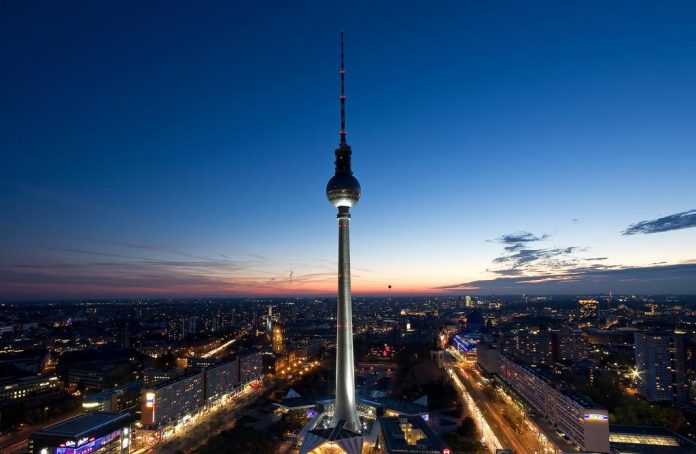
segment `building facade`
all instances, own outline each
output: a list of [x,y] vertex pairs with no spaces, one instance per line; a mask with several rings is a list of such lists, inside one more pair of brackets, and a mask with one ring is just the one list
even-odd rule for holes
[[553,333],[547,330],[519,330],[503,334],[505,335],[501,336],[501,349],[503,353],[515,357],[524,362],[530,365],[536,366],[541,365],[552,365],[554,361],[554,350]]
[[46,398],[57,395],[60,391],[61,387],[59,379],[54,376],[31,376],[29,377],[15,378],[4,380],[0,380],[0,407],[8,404],[15,403],[27,402],[38,399]]
[[82,406],[84,411],[123,411],[135,409],[140,406],[141,398],[141,392],[143,383],[139,381],[133,381],[118,387],[107,389],[97,393],[84,395]]
[[559,387],[538,370],[518,362],[504,354],[500,354],[499,374],[502,379],[537,412],[545,417],[582,450],[605,453],[609,453],[609,421],[607,409],[603,409],[572,392]]
[[666,332],[661,333],[635,333],[634,342],[636,367],[638,375],[639,393],[649,401],[686,401],[688,397],[688,391],[685,366],[686,358],[683,335]]
[[499,365],[500,351],[495,344],[482,343],[477,344],[476,355],[476,361],[478,366],[487,374],[491,375],[499,373]]
[[171,380],[143,389],[141,400],[141,423],[148,428],[159,429],[174,423],[199,409],[204,403],[204,372],[192,372]]
[[263,377],[263,352],[258,351],[239,356],[239,382],[242,387],[253,382],[259,380]]
[[215,365],[210,368],[205,370],[205,403],[212,403],[224,396],[233,392],[239,387],[239,358],[235,357]]

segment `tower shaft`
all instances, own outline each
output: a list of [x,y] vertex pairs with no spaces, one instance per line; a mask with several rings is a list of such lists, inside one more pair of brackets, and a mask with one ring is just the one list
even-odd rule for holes
[[338,220],[339,234],[338,267],[337,331],[336,356],[336,393],[335,410],[331,424],[333,428],[342,420],[346,421],[345,428],[355,431],[360,433],[361,429],[355,403],[354,359],[353,346],[352,313],[350,259],[350,245],[349,238],[350,216],[347,208],[339,210]]

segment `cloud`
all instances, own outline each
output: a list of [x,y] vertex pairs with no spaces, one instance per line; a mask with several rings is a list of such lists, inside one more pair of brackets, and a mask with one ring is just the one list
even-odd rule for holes
[[454,293],[466,291],[482,294],[562,294],[603,293],[611,291],[615,293],[680,294],[696,294],[696,263],[690,262],[679,264],[654,266],[630,267],[598,265],[579,267],[561,272],[534,276],[507,276],[486,280],[480,280],[436,287],[437,290]]
[[[503,276],[519,276],[539,274],[546,274],[554,270],[560,270],[578,266],[584,263],[584,259],[577,254],[587,249],[574,246],[542,248],[533,248],[531,243],[543,241],[549,238],[548,234],[539,235],[525,230],[514,233],[503,235],[490,242],[503,243],[503,254],[493,260],[494,268],[487,271]],[[598,260],[597,258],[586,260]]]
[[696,209],[692,209],[653,220],[642,221],[631,225],[621,233],[624,235],[632,235],[640,233],[645,234],[649,234],[696,227]]
[[548,234],[544,234],[540,236],[535,235],[530,232],[522,231],[519,232],[503,235],[493,241],[505,244],[515,244],[532,242],[541,241],[546,239],[550,236]]
[[[696,293],[696,262],[692,261],[679,264],[668,264],[660,262],[638,267],[606,264],[607,257],[589,255],[589,248],[574,246],[560,246],[544,248],[531,247],[531,243],[547,239],[549,235],[536,235],[530,232],[518,232],[502,236],[493,241],[504,245],[502,254],[491,261],[493,266],[486,271],[493,274],[494,278],[460,283],[438,287],[434,289],[446,292],[474,292],[482,294],[519,294],[524,293],[553,294],[591,293],[612,291],[626,293],[666,293],[689,294]],[[629,227],[636,230],[623,234],[646,233],[687,227],[688,222],[696,223],[696,209],[652,221],[648,221]]]

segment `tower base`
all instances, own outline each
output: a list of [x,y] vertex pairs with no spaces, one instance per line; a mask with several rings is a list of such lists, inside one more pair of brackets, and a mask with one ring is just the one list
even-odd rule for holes
[[325,429],[318,429],[307,432],[300,447],[299,454],[320,453],[326,453],[337,454],[341,453],[350,454],[361,454],[364,441],[364,436],[343,427],[347,424],[345,420],[340,420],[336,427]]

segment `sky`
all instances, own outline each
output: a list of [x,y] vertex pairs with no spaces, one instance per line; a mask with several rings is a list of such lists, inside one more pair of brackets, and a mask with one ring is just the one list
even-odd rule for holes
[[68,3],[13,0],[0,5],[0,118],[0,299],[7,300],[113,297],[293,295],[332,295],[336,288],[337,230],[335,211],[325,198],[325,185],[333,173],[333,152],[339,141],[339,32],[346,30],[347,140],[353,148],[353,169],[362,186],[362,199],[352,211],[351,238],[354,294],[485,294],[696,293],[696,3],[643,1],[529,2],[468,1],[294,2],[77,1]]

